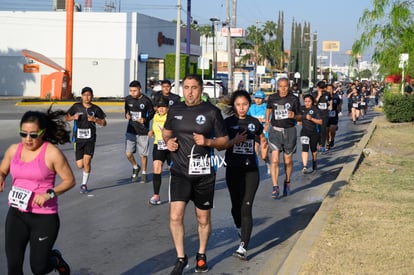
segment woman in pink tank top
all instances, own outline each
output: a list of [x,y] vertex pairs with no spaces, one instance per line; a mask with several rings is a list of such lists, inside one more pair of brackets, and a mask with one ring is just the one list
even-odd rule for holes
[[[0,166],[0,192],[4,192],[5,184],[5,179],[10,172],[12,179],[12,185],[8,197],[9,210],[7,216],[5,226],[5,242],[8,270],[8,274],[23,274],[23,261],[27,245],[30,241],[31,266],[33,274],[46,274],[55,269],[61,274],[70,274],[70,267],[63,259],[60,251],[53,249],[58,233],[60,225],[58,210],[57,197],[76,185],[73,173],[63,153],[55,144],[63,144],[70,141],[70,133],[67,129],[64,121],[65,111],[52,111],[50,106],[46,113],[35,111],[29,111],[24,114],[20,122],[20,132],[21,142],[10,146],[5,153]],[[55,185],[56,174],[62,179],[60,183]]]

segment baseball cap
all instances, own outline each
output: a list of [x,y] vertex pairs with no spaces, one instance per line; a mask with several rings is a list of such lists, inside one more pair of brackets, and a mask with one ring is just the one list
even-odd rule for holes
[[156,106],[157,107],[168,107],[169,105],[168,101],[166,99],[162,98],[159,98],[161,99],[157,101]]
[[265,95],[263,91],[259,90],[260,91],[257,91],[254,95],[255,98],[259,98],[264,99],[265,97]]
[[92,88],[88,87],[84,87],[81,92],[81,94],[82,94],[89,91],[91,94],[92,95],[93,95],[93,91]]

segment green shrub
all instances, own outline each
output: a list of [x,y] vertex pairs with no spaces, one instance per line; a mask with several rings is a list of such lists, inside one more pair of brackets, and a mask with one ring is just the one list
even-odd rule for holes
[[409,122],[414,121],[414,94],[410,95],[404,94],[404,95],[397,93],[386,92],[384,96],[384,106],[383,110],[387,118],[390,122]]

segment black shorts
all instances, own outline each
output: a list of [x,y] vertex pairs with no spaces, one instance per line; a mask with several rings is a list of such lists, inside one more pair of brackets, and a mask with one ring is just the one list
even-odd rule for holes
[[95,141],[88,141],[86,142],[75,142],[74,144],[74,148],[76,161],[79,160],[83,159],[83,156],[86,155],[90,155],[91,157],[92,158],[94,154],[95,146]]
[[214,195],[215,187],[215,175],[214,175],[197,176],[193,176],[171,175],[170,180],[170,186],[169,191],[170,201],[183,201],[187,202],[192,199],[196,207],[202,210],[207,210],[213,208]]
[[158,145],[156,144],[153,145],[153,150],[152,154],[153,158],[153,161],[158,160],[163,162],[166,161],[169,166],[171,162],[171,155],[169,150],[158,150]]

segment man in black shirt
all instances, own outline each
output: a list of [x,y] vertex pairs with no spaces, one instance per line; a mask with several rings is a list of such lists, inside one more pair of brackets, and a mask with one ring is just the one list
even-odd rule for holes
[[73,139],[75,152],[76,164],[79,169],[83,169],[83,174],[80,192],[84,194],[88,192],[87,184],[91,170],[91,161],[94,154],[96,138],[96,124],[102,126],[106,126],[107,123],[105,119],[106,115],[100,107],[92,103],[93,91],[91,87],[83,87],[81,94],[82,102],[74,103],[67,112],[66,121],[74,121],[73,128]]
[[195,75],[188,75],[183,80],[183,93],[185,101],[174,105],[174,107],[169,109],[163,132],[163,137],[171,154],[172,164],[170,170],[171,174],[170,183],[170,228],[178,259],[171,274],[181,274],[188,263],[188,258],[185,253],[184,242],[184,216],[186,205],[190,199],[194,202],[196,209],[196,215],[198,222],[199,248],[196,257],[196,272],[204,272],[208,270],[207,261],[205,253],[211,229],[211,222],[210,213],[213,206],[215,175],[214,148],[223,148],[228,141],[227,131],[220,110],[209,102],[205,102],[201,100],[203,85],[202,79]]
[[293,168],[293,155],[296,150],[296,141],[297,137],[296,128],[296,117],[299,116],[299,107],[300,105],[298,97],[289,92],[289,80],[286,78],[280,78],[278,81],[278,93],[270,95],[267,102],[265,131],[269,133],[269,149],[271,153],[271,173],[273,189],[272,190],[272,197],[276,199],[278,198],[280,194],[278,182],[279,172],[279,158],[280,152],[283,152],[283,157],[286,171],[286,177],[284,181],[283,191],[283,195],[286,196],[290,193],[290,179]]
[[168,80],[162,80],[161,83],[161,88],[162,90],[156,93],[153,97],[153,98],[152,102],[154,106],[159,102],[161,98],[163,98],[168,102],[169,106],[170,107],[175,104],[179,102],[180,102],[180,96],[171,92],[171,82]]
[[127,158],[133,167],[133,172],[131,178],[132,183],[138,181],[138,174],[141,168],[137,163],[133,154],[137,151],[138,146],[138,154],[140,155],[142,167],[141,183],[146,183],[146,178],[147,162],[149,151],[149,139],[148,135],[149,129],[149,125],[155,113],[151,100],[148,97],[141,93],[141,85],[139,81],[133,80],[129,86],[129,94],[125,99],[125,117],[128,121],[126,133],[126,154]]

